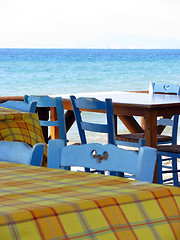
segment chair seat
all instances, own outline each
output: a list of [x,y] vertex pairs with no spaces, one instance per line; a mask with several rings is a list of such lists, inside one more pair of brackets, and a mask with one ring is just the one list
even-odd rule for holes
[[158,148],[158,151],[168,152],[173,153],[180,153],[180,145],[158,145],[157,150]]
[[[123,141],[132,142],[136,142],[138,143],[140,139],[144,139],[145,137],[145,133],[136,133],[132,134],[120,134],[116,136],[116,140]],[[157,135],[157,141],[160,142],[172,141],[172,137],[167,135]]]

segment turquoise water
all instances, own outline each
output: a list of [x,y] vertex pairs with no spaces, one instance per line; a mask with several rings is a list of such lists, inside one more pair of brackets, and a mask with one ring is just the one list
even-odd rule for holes
[[[136,90],[143,90],[148,89],[148,82],[180,84],[180,49],[162,50],[129,50],[123,49],[119,50],[115,49],[0,49],[0,80],[1,84],[0,93],[1,96],[8,96],[30,94],[53,94],[60,95],[64,93],[68,94],[82,92],[90,92]],[[75,140],[77,131],[74,126],[69,133],[70,142]],[[121,124],[120,125],[120,131],[126,131]],[[103,121],[102,118],[98,118],[97,121]],[[93,137],[94,141],[98,139]],[[92,118],[92,115],[87,116]]]
[[178,85],[180,81],[180,49],[176,50],[129,50],[95,49],[0,49],[0,67],[1,95],[45,94],[55,94],[98,91],[131,90],[136,90],[147,89],[150,81],[159,82],[170,82]]

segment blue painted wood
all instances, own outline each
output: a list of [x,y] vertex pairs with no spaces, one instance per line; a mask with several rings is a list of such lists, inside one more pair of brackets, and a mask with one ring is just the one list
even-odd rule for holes
[[[179,148],[179,152],[176,152],[172,151],[169,149],[166,151],[159,151],[158,149],[158,162],[157,160],[158,177],[157,182],[160,184],[166,183],[171,181],[172,179],[174,187],[175,186],[179,186],[178,173],[180,170],[178,170],[177,165],[177,158],[180,158],[180,145]],[[163,165],[163,161],[167,160],[167,159],[167,158],[162,159],[163,156],[168,157],[168,161],[169,160],[171,160],[172,164],[172,166],[167,167]],[[163,178],[163,174],[168,174],[166,173],[171,173],[173,174],[172,178],[166,178],[164,181]],[[162,169],[164,168],[168,170],[163,171]]]
[[[115,134],[114,117],[112,101],[111,99],[105,99],[105,101],[101,101],[95,98],[81,97],[77,99],[76,98],[75,96],[70,96],[71,101],[74,113],[76,120],[78,130],[82,145],[87,143],[86,135],[86,131],[96,132],[103,133],[107,133],[108,135],[108,142],[112,144],[116,144],[115,139]],[[83,110],[91,110],[106,111],[106,118],[107,120],[106,124],[95,123],[84,121],[81,114],[82,114]],[[85,171],[88,172],[91,170],[85,167]],[[120,174],[123,176],[123,173]],[[110,174],[114,174],[116,173],[112,173]]]
[[30,96],[26,98],[26,101],[30,103],[30,102],[35,101],[37,102],[37,107],[41,108],[48,107],[55,107],[57,112],[57,121],[52,121],[49,119],[48,121],[40,120],[40,125],[43,126],[49,126],[47,127],[53,126],[57,126],[59,130],[59,135],[61,140],[62,138],[65,142],[65,143],[67,142],[66,135],[66,131],[64,113],[63,102],[61,97],[52,98],[48,96],[42,96],[30,95]]
[[5,141],[0,141],[0,161],[9,162],[11,162],[25,164],[37,166],[41,166],[41,164],[43,156],[45,144],[41,143],[38,143],[31,147],[26,143],[25,142]]
[[[96,169],[102,171],[113,171],[126,172],[134,175],[135,180],[143,181],[152,182],[154,174],[154,170],[156,161],[156,149],[148,147],[141,147],[138,155],[136,152],[122,149],[112,144],[108,144],[104,145],[96,143],[85,144],[81,145],[76,145],[64,146],[64,142],[61,140],[49,140],[48,157],[48,167],[53,168],[57,168],[73,166],[79,166],[83,167]],[[101,159],[100,155],[101,156],[106,156],[108,155],[107,159]],[[93,153],[97,154],[93,158]]]
[[25,112],[35,113],[36,109],[37,102],[34,101],[30,103],[28,103],[24,101],[12,101],[10,100],[3,103],[0,103],[0,106],[8,108],[17,110]]
[[44,152],[45,144],[42,143],[38,143],[34,145],[32,149],[32,155],[30,165],[37,166],[41,166],[42,161]]
[[180,95],[180,87],[179,85],[175,85],[170,83],[166,84],[156,84],[153,82],[149,84],[149,92],[150,94],[157,93],[166,93],[168,94],[173,93],[179,95]]
[[[75,96],[70,96],[71,101],[73,108],[74,113],[76,120],[77,125],[82,145],[87,143],[86,136],[86,131],[99,132],[108,134],[109,143],[114,144],[116,144],[115,139],[115,133],[114,118],[112,100],[110,99],[105,99],[105,102],[94,98],[79,97],[77,100]],[[105,109],[107,118],[107,123],[103,124],[88,122],[83,121],[83,119],[81,113],[85,110],[99,110],[100,112]]]

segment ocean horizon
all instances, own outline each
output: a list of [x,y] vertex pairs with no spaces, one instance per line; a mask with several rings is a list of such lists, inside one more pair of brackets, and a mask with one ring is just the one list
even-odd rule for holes
[[[149,82],[180,84],[180,49],[52,49],[0,48],[0,74],[1,88],[0,92],[1,96],[22,96],[26,94],[43,95],[51,95],[72,94],[84,92],[96,92],[119,91],[148,90]],[[124,127],[121,125],[120,130]]]
[[8,49],[4,49],[0,48],[0,67],[1,95],[7,96],[10,95],[39,94],[63,94],[83,92],[121,91],[132,90],[144,90],[148,89],[149,82],[179,84],[180,78],[180,49]]

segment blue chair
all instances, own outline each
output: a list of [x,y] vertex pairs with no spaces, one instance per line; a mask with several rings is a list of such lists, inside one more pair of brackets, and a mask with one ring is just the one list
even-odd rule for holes
[[[83,97],[77,98],[77,100],[75,96],[70,96],[71,101],[76,121],[79,134],[81,142],[81,144],[87,144],[87,139],[86,132],[88,131],[92,132],[105,133],[108,135],[108,142],[112,144],[115,144],[115,137],[114,118],[112,100],[110,99],[105,99],[105,101],[101,101],[95,98]],[[95,110],[100,112],[105,111],[106,115],[106,123],[104,124],[99,123],[95,123],[84,121],[82,114],[83,110]],[[86,173],[87,172],[91,171],[90,170],[89,168],[85,168]],[[116,173],[112,172],[111,171],[111,175],[116,175]],[[121,176],[123,176],[123,173],[121,173]]]
[[15,101],[9,100],[5,102],[1,103],[0,104],[1,107],[4,107],[17,110],[25,112],[35,113],[36,109],[37,102],[33,101],[30,103],[26,102],[27,95],[24,96],[24,101]]
[[26,164],[36,166],[41,166],[45,145],[46,144],[40,143],[38,143],[31,147],[26,143],[25,142],[7,141],[0,141],[0,161],[17,163]]
[[[103,133],[107,133],[108,135],[108,142],[112,144],[116,144],[115,139],[114,117],[113,110],[112,99],[105,99],[105,102],[94,98],[81,97],[76,99],[76,97],[74,96],[70,96],[71,101],[76,121],[82,145],[87,143],[86,132],[87,131]],[[106,118],[107,122],[105,124],[88,122],[83,120],[82,114],[83,110],[97,110],[100,112],[105,111],[106,113]]]
[[113,171],[124,172],[132,174],[135,179],[141,181],[152,182],[154,174],[154,170],[156,162],[156,149],[148,147],[141,147],[139,153],[132,151],[121,149],[114,145],[110,144],[102,145],[103,144],[94,143],[79,145],[74,145],[64,146],[64,142],[61,140],[55,140],[49,140],[48,159],[48,168],[62,168],[66,169],[72,166],[81,166],[81,167],[98,169],[100,171]]
[[40,108],[48,108],[52,107],[56,108],[57,116],[57,120],[55,121],[50,119],[52,118],[50,116],[48,120],[40,120],[40,125],[43,127],[51,127],[53,126],[58,127],[60,139],[64,140],[65,144],[66,144],[67,141],[66,136],[66,129],[65,124],[64,113],[63,102],[61,97],[52,98],[48,96],[40,96],[30,95],[30,96],[26,98],[26,102],[29,103],[33,102],[33,101],[37,102],[37,107]]
[[[158,151],[158,159],[157,163],[158,175],[158,179],[157,179],[159,184],[167,183],[171,183],[172,179],[173,181],[173,185],[175,186],[179,186],[178,172],[180,172],[180,168],[178,171],[177,164],[177,158],[180,158],[180,145],[159,145],[157,149]],[[172,162],[172,166],[166,166],[162,164],[163,162],[168,160]],[[163,179],[163,174],[170,174],[168,173],[172,173],[172,177]],[[163,168],[166,169],[168,170],[163,170]],[[163,158],[164,157],[166,158]]]
[[[169,126],[173,129],[172,130],[171,136],[162,134],[157,134],[157,141],[158,145],[161,144],[166,144],[170,143],[173,144],[177,144],[177,137],[178,125],[179,115],[176,115],[172,117],[172,119],[163,118],[157,119],[158,128],[160,124],[162,129],[162,130],[166,127],[164,126]],[[134,147],[138,147],[138,148],[144,145],[145,145],[145,134],[143,133],[136,133],[132,134],[117,134],[116,139],[117,146],[118,145]],[[149,88],[149,94],[161,93],[166,94],[175,94],[179,95],[180,93],[180,87],[179,85],[167,84],[160,84],[150,83]]]

